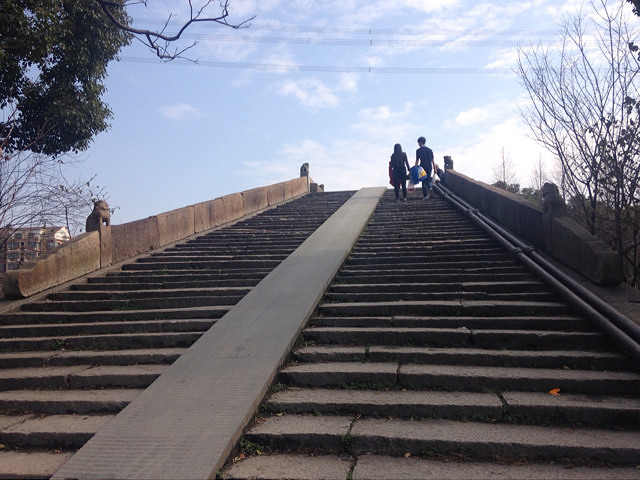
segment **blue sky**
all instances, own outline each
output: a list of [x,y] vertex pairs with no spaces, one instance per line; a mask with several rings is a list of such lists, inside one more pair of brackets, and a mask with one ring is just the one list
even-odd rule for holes
[[[486,183],[495,181],[494,168],[503,153],[512,162],[521,186],[531,185],[534,165],[540,157],[551,171],[552,158],[533,141],[517,110],[527,99],[515,73],[518,45],[554,42],[562,15],[580,8],[582,0],[481,1],[471,0],[231,0],[232,23],[256,16],[249,27],[237,31],[212,24],[192,26],[181,44],[199,43],[185,55],[199,62],[179,61],[163,64],[137,42],[122,51],[120,61],[109,64],[105,98],[113,113],[110,130],[97,136],[89,150],[81,154],[83,175],[97,174],[96,183],[107,188],[109,205],[119,207],[111,219],[116,225],[228,194],[297,177],[301,163],[309,161],[312,178],[330,191],[387,185],[387,163],[395,143],[400,143],[413,163],[418,136],[424,136],[440,164],[444,155],[452,155],[457,171]],[[148,7],[130,11],[138,27],[159,28],[170,11],[183,20],[186,0],[151,0]]]

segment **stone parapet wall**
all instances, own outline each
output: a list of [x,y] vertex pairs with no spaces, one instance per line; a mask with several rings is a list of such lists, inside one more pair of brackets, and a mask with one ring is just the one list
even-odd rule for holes
[[234,221],[309,192],[309,182],[306,177],[300,177],[289,181],[231,194],[208,201],[185,207],[137,221],[112,226],[113,252],[113,262],[119,262],[175,242],[190,236]]
[[6,272],[3,282],[3,292],[6,297],[13,298],[24,298],[35,294],[53,286],[59,285],[93,271],[100,269],[101,263],[100,235],[97,230],[80,235],[39,257],[36,262],[26,264],[19,269]]
[[546,213],[539,207],[514,194],[472,179],[452,170],[448,170],[444,182],[447,188],[484,214],[560,262],[580,273],[593,282],[600,285],[615,285],[625,281],[621,256],[567,216],[553,216]]
[[90,232],[77,237],[53,250],[33,263],[27,264],[15,271],[9,271],[2,282],[5,297],[18,298],[27,297],[90,273],[114,263],[118,263],[211,229],[234,221],[310,192],[310,186],[318,186],[306,175],[289,181],[232,194],[124,224],[108,226],[108,230]]

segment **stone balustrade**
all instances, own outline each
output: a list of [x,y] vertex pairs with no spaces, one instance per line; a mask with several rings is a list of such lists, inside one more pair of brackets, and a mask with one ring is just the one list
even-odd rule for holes
[[476,181],[453,170],[447,170],[444,183],[451,191],[484,214],[555,259],[583,275],[591,281],[599,285],[617,285],[625,280],[621,256],[566,215],[555,213],[551,210],[546,211],[521,197],[505,190]]
[[97,225],[97,230],[80,235],[17,270],[7,272],[3,282],[4,296],[11,298],[25,298],[90,273],[192,236],[237,220],[307,193],[318,191],[318,186],[307,175],[288,181],[228,195],[211,200],[120,225]]

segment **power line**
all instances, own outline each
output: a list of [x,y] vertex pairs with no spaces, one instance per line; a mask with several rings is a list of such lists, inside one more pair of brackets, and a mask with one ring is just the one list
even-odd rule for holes
[[[512,69],[504,68],[462,67],[377,67],[345,66],[321,66],[293,64],[260,63],[246,62],[201,61],[193,62],[177,59],[169,63],[178,66],[205,67],[212,68],[257,70],[277,72],[311,72],[377,74],[409,74],[432,75],[506,75],[513,74]],[[123,56],[121,61],[137,63],[161,63],[158,59],[147,57],[135,57]]]
[[[538,38],[557,35],[557,30],[547,29],[447,29],[438,28],[437,33],[428,33],[422,28],[384,28],[350,27],[338,27],[334,26],[324,27],[266,24],[258,24],[252,23],[248,27],[237,30],[237,32],[246,32],[261,31],[279,33],[289,33],[293,32],[356,35],[389,36],[408,36],[413,37],[418,36],[422,37],[427,36],[477,36],[481,37],[488,36],[511,37],[533,37]],[[139,18],[134,22],[156,26],[165,26],[165,20],[145,18]],[[181,26],[180,22],[170,22],[169,25]],[[192,26],[191,30],[196,31],[198,26]]]

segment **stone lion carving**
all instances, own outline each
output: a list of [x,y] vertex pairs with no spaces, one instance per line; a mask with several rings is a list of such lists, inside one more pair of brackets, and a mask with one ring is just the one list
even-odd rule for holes
[[105,200],[99,200],[94,203],[94,209],[88,217],[86,223],[86,232],[89,232],[99,230],[101,226],[110,226],[110,213],[108,205]]
[[554,216],[562,216],[566,214],[566,205],[560,194],[557,186],[552,183],[546,182],[541,189],[542,197],[542,203],[544,212]]
[[309,174],[309,163],[303,163],[300,169],[300,177],[308,176]]

